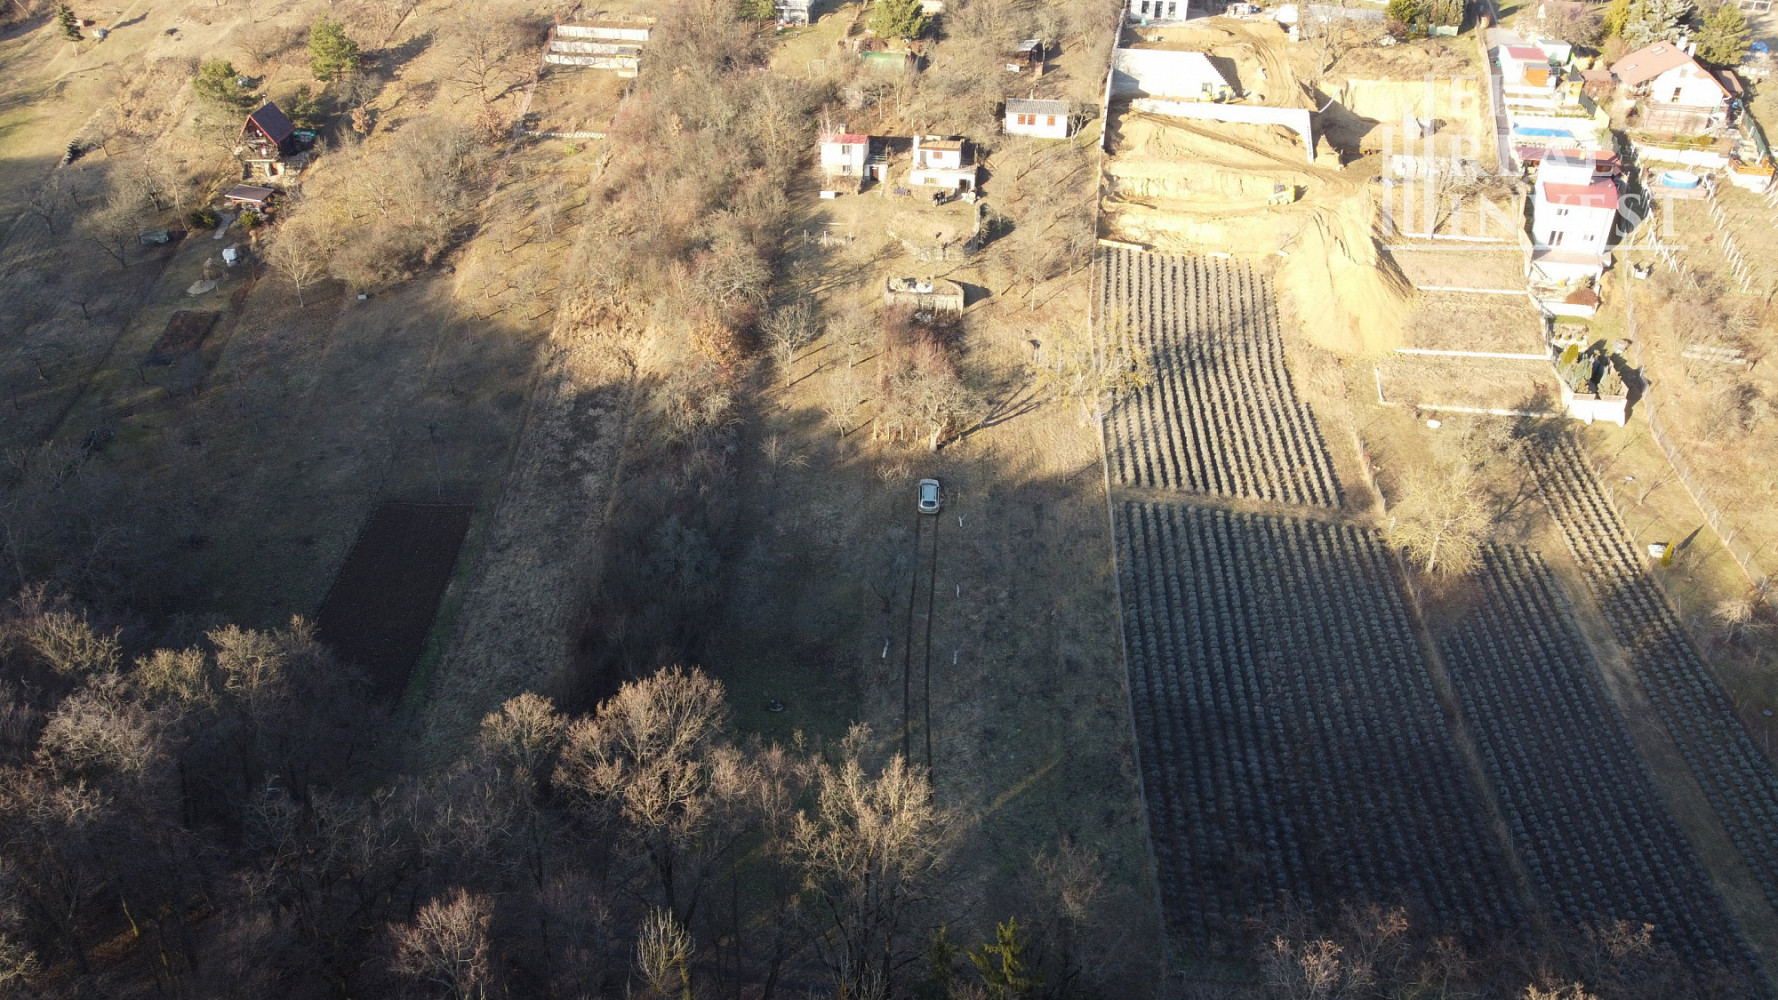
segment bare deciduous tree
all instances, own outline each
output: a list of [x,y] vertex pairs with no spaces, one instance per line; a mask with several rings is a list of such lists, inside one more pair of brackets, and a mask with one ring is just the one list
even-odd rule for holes
[[325,222],[314,215],[298,210],[279,225],[265,252],[265,259],[290,282],[296,294],[299,306],[304,306],[303,292],[327,275],[334,246]]
[[477,738],[478,745],[484,755],[498,766],[509,768],[526,782],[540,782],[548,776],[567,727],[567,719],[557,711],[550,699],[527,692],[505,702],[500,711],[484,717]]
[[393,928],[397,972],[431,986],[438,994],[456,1000],[480,1000],[487,995],[491,974],[488,933],[493,910],[486,896],[472,895],[458,887],[445,896],[432,900],[422,907],[412,923]]
[[667,909],[655,909],[644,921],[637,943],[637,966],[654,997],[664,1000],[677,994],[685,1000],[690,1000],[693,996],[690,968],[692,949],[690,936]]
[[1466,466],[1444,469],[1419,467],[1408,472],[1400,499],[1390,511],[1392,523],[1388,533],[1390,541],[1429,574],[1452,577],[1466,573],[1476,566],[1494,520],[1489,496],[1475,472]]
[[511,63],[521,41],[517,26],[487,5],[467,5],[449,32],[450,42],[455,59],[449,80],[462,86],[475,95],[484,106],[511,88],[515,78]]
[[655,874],[666,908],[681,925],[688,925],[696,911],[713,861],[727,851],[740,830],[735,815],[752,780],[749,767],[723,736],[727,713],[721,684],[699,671],[672,667],[624,686],[592,715],[569,726],[554,780],[572,792],[579,807],[595,819],[615,825],[635,855]]
[[[1099,420],[1103,404],[1115,404],[1127,395],[1148,385],[1152,380],[1152,366],[1147,358],[1133,350],[1129,341],[1116,336],[1092,340],[1072,327],[1052,323],[1046,340],[1036,348],[1031,370],[1035,389],[1038,393],[1063,405],[1079,406],[1083,425]],[[1101,325],[1114,331],[1118,324],[1112,320]]]
[[799,299],[774,311],[765,324],[765,332],[782,378],[790,383],[796,358],[815,338],[818,328],[813,304],[805,299]]
[[924,772],[897,755],[873,774],[860,757],[871,736],[867,727],[856,726],[840,746],[837,761],[815,764],[816,805],[797,816],[786,848],[806,874],[808,888],[820,902],[809,909],[816,948],[834,978],[840,995],[860,998],[893,996],[895,976],[909,946],[907,925],[914,905],[925,895],[948,852],[951,817],[936,807]]

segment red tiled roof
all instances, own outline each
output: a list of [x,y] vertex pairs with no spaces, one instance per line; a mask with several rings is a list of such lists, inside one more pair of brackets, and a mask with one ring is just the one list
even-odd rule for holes
[[1618,206],[1618,192],[1615,184],[1607,180],[1600,180],[1587,185],[1551,183],[1540,185],[1542,197],[1547,203],[1564,206],[1615,210]]
[[1529,46],[1508,46],[1505,51],[1510,58],[1521,61],[1548,62],[1548,56],[1544,51],[1538,48]]
[[1657,42],[1629,54],[1610,66],[1611,71],[1625,84],[1634,87],[1647,82],[1670,70],[1693,62],[1692,58],[1682,49],[1670,42]]
[[870,138],[867,134],[849,133],[842,133],[829,136],[824,141],[831,143],[849,145],[868,144]]

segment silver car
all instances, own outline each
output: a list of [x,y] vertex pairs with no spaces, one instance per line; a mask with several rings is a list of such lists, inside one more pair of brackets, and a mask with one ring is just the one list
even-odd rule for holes
[[941,493],[940,484],[937,479],[922,479],[918,485],[918,509],[921,514],[934,515],[941,511]]

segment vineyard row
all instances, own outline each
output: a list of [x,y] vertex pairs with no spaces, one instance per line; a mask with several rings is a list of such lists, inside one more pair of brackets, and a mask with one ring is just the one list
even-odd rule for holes
[[1498,931],[1515,924],[1518,908],[1476,796],[1458,756],[1409,622],[1388,556],[1376,534],[1342,525],[1165,504],[1124,503],[1117,510],[1123,616],[1141,770],[1166,914],[1175,930],[1200,945],[1224,943],[1252,916],[1288,897],[1326,913],[1345,903],[1405,904],[1419,927],[1459,935]]
[[1481,602],[1441,645],[1442,656],[1491,781],[1497,788],[1514,845],[1540,903],[1569,930],[1621,921],[1648,925],[1693,968],[1754,982],[1758,976],[1750,954],[1690,845],[1669,814],[1621,718],[1606,699],[1595,664],[1548,572],[1536,553],[1513,547],[1489,548],[1477,578]]

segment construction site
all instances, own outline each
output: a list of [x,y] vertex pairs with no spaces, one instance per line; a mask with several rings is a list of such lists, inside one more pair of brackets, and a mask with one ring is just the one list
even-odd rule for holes
[[[1177,26],[1133,28],[1125,34],[1106,92],[1101,238],[1161,252],[1234,253],[1276,273],[1281,292],[1297,312],[1325,318],[1304,331],[1318,346],[1346,353],[1366,353],[1398,346],[1415,300],[1414,284],[1392,262],[1382,244],[1391,230],[1412,229],[1413,212],[1385,176],[1413,157],[1491,156],[1480,79],[1463,75],[1467,61],[1442,45],[1375,49],[1354,43],[1382,25],[1343,24],[1345,50],[1314,37],[1295,42],[1282,24],[1220,17]],[[1339,83],[1327,72],[1339,68]]]

